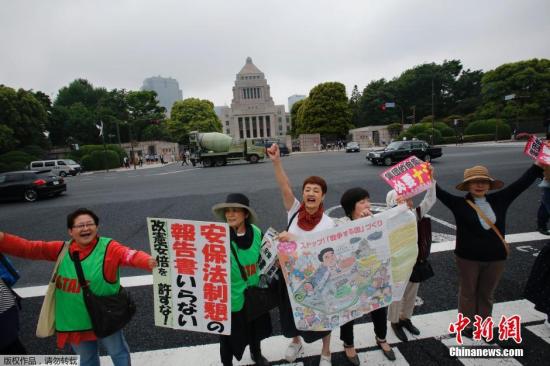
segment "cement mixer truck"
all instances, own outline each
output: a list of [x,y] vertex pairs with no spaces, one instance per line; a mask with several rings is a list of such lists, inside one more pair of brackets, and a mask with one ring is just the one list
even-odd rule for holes
[[256,163],[265,158],[265,147],[260,139],[244,139],[237,141],[233,140],[230,136],[216,132],[201,133],[193,130],[189,135],[190,140],[191,152],[190,159],[194,167],[197,163],[201,163],[203,167],[222,166],[226,165],[228,162],[233,161],[245,160],[251,163]]

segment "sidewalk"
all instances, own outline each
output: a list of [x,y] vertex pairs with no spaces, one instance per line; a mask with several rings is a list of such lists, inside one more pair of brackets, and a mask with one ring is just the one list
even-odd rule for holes
[[122,172],[127,171],[127,172],[147,169],[160,168],[169,166],[174,164],[178,164],[182,163],[177,161],[175,162],[171,162],[163,164],[159,163],[155,163],[149,164],[144,163],[143,166],[136,165],[134,170],[134,166],[132,165],[128,168],[122,167],[113,169],[105,170],[100,170],[81,173],[81,175],[89,175],[98,173],[117,172]]

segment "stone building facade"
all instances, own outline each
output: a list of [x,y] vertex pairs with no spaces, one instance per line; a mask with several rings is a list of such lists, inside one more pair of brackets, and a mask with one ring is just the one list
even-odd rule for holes
[[233,98],[230,106],[216,107],[216,112],[222,124],[224,133],[229,135],[236,139],[251,138],[281,139],[290,132],[290,116],[285,111],[285,105],[275,105],[270,93],[270,87],[263,72],[256,67],[249,56],[244,66],[236,76],[235,84],[233,88]]

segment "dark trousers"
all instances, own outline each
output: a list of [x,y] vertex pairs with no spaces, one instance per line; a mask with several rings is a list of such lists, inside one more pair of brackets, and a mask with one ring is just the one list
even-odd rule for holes
[[[370,314],[374,327],[374,331],[377,338],[381,340],[386,339],[387,329],[387,307],[383,307],[373,311]],[[340,327],[340,339],[347,345],[354,345],[354,337],[353,328],[354,322],[353,320],[345,324]]]
[[542,192],[541,201],[538,211],[537,216],[537,224],[538,228],[547,228],[547,224],[550,217],[550,188],[542,188]]
[[458,310],[464,316],[469,318],[472,323],[475,321],[475,315],[478,315],[484,319],[491,315],[494,301],[494,294],[505,268],[505,260],[485,262],[468,260],[456,256],[459,278],[459,293]]
[[[233,358],[233,354],[234,354],[230,340],[230,336],[225,336],[221,335],[220,338],[220,355],[223,366],[230,366],[234,364],[232,362]],[[261,354],[260,339],[256,339],[249,344],[249,346],[251,355],[255,355],[254,356],[257,360]]]
[[14,341],[4,347],[0,349],[0,355],[25,355],[28,353],[27,352],[24,346],[21,342],[19,338],[16,338]]

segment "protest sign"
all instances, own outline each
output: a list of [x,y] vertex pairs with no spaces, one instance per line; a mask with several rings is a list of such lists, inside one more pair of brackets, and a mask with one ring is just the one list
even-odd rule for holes
[[277,237],[279,233],[274,229],[270,227],[265,233],[263,237],[260,252],[260,257],[258,265],[259,271],[260,276],[264,275],[268,278],[272,278],[277,271],[277,249],[278,241]]
[[153,269],[154,309],[155,325],[168,328],[227,335],[231,333],[231,321],[229,227],[224,223],[156,218],[148,218],[147,220],[152,257],[158,261],[158,267]]
[[376,309],[387,306],[393,301],[401,299],[417,256],[416,216],[403,205],[373,216],[348,222],[334,228],[309,234],[290,242],[280,242],[278,246],[278,256],[287,287],[297,329],[318,331],[333,329]]
[[550,148],[545,144],[543,140],[539,138],[532,134],[527,142],[524,149],[524,153],[537,161],[541,162],[541,163],[546,165],[550,165]]
[[422,161],[415,156],[411,156],[389,168],[380,174],[380,175],[397,193],[399,195],[406,199],[414,196],[428,189],[432,183],[430,164]]

